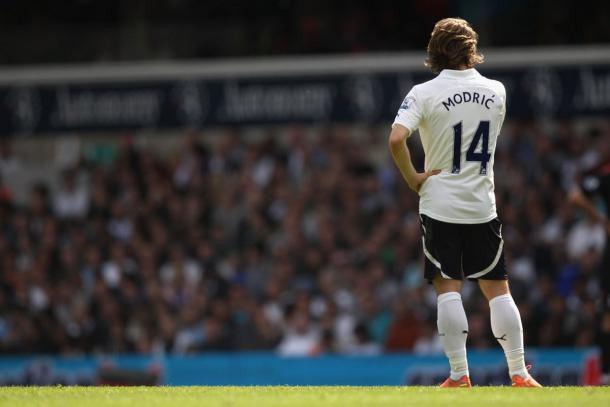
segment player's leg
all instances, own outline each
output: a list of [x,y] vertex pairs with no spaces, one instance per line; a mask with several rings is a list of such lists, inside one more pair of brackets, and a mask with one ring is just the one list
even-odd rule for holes
[[437,274],[433,282],[434,287],[437,293],[437,324],[439,336],[450,365],[450,379],[445,383],[446,387],[470,387],[466,348],[466,342],[468,331],[468,324],[460,293],[462,284],[462,280],[446,279]]
[[495,338],[502,347],[505,353],[509,369],[510,376],[518,375],[524,377],[528,377],[524,356],[523,330],[519,311],[510,293],[507,280],[487,280],[479,279],[479,285],[483,293],[489,302],[490,310],[491,327]]
[[464,250],[464,271],[467,277],[473,279],[478,279],[479,285],[483,293],[489,302],[492,332],[503,349],[507,360],[510,375],[515,386],[521,386],[538,385],[529,375],[526,368],[524,356],[523,330],[519,311],[510,293],[508,283],[503,251],[503,242],[501,234],[502,225],[497,218],[487,223],[483,224],[465,226],[465,235],[467,243]]
[[489,280],[479,279],[479,285],[483,293],[489,302],[492,332],[504,351],[513,385],[521,387],[541,387],[528,373],[525,362],[525,355],[522,324],[519,311],[510,293],[507,280]]
[[451,371],[450,377],[440,386],[447,387],[470,387],[470,381],[468,375],[468,367],[466,353],[466,341],[468,330],[468,325],[460,294],[462,284],[461,255],[461,239],[458,225],[446,223],[422,216],[423,247],[425,256],[425,276],[433,285],[437,294],[437,325],[440,338],[445,353],[449,360]]

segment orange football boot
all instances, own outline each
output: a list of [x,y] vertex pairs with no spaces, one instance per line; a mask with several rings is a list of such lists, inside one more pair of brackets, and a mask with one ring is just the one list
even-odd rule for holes
[[440,387],[445,387],[449,388],[453,387],[460,388],[471,388],[472,386],[470,380],[468,376],[464,375],[460,379],[456,380],[452,380],[451,378],[446,379],[446,381],[441,384]]
[[[538,383],[535,379],[533,379],[529,374],[527,378],[522,378],[524,377],[517,375],[515,375],[511,377],[512,385],[514,387],[544,387]],[[527,371],[531,370],[532,366],[533,365],[527,365],[526,368]]]
[[524,377],[518,375],[514,375],[513,377],[512,375],[512,387],[544,387],[538,383],[535,379],[530,376],[526,378],[522,378]]

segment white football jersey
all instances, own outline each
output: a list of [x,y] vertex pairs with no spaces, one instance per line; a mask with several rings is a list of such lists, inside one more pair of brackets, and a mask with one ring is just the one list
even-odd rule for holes
[[398,111],[394,124],[399,124],[409,129],[411,135],[418,127],[425,155],[425,170],[442,169],[442,173],[428,178],[420,188],[420,213],[437,220],[450,223],[471,224],[488,222],[497,216],[494,189],[493,163],[497,139],[505,116],[506,94],[502,83],[486,78],[473,68],[465,70],[443,70],[436,78],[413,87],[404,100]]

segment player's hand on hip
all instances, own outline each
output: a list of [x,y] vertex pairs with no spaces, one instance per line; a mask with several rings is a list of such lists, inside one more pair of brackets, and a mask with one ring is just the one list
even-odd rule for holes
[[425,181],[430,177],[438,174],[442,171],[440,169],[437,169],[433,170],[427,171],[423,173],[416,173],[414,179],[409,182],[408,183],[409,187],[416,192],[419,193],[420,190]]

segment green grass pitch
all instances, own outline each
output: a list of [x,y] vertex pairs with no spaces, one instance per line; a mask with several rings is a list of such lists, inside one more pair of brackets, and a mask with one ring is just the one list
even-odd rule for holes
[[18,406],[22,407],[37,406],[86,407],[109,406],[219,406],[226,407],[259,406],[269,407],[280,406],[292,407],[309,406],[440,406],[448,407],[471,406],[499,407],[504,406],[578,406],[610,406],[610,387],[551,387],[540,389],[530,389],[503,387],[476,387],[472,389],[442,389],[434,387],[279,387],[4,387],[0,388],[0,406]]

